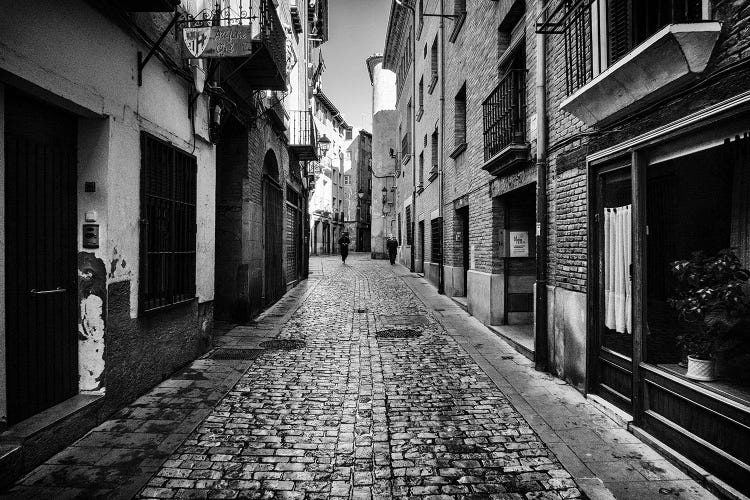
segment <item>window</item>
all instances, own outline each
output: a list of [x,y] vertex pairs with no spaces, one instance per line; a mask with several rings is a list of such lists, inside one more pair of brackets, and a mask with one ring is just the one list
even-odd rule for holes
[[465,21],[466,15],[466,0],[454,0],[453,15],[458,16],[453,24],[453,29],[450,35],[449,41],[454,43]]
[[424,25],[424,0],[419,0],[418,5],[418,16],[419,18],[417,32],[417,39],[419,39]]
[[566,56],[567,94],[572,93],[629,53],[633,48],[669,24],[702,21],[707,10],[707,0],[651,0],[647,1],[619,0],[594,0],[590,7],[588,2],[565,15],[571,18],[578,18],[580,21],[566,23],[562,33],[566,46],[570,48]]
[[454,5],[453,14],[456,15],[461,15],[466,13],[466,0],[454,0]]
[[413,244],[413,237],[411,220],[411,207],[408,205],[405,209],[406,236],[406,244],[410,246]]
[[140,311],[145,312],[194,299],[196,290],[196,214],[197,168],[196,158],[181,151],[171,145],[143,132],[141,136],[141,209],[142,229],[141,234]]
[[416,121],[420,121],[421,117],[422,117],[424,108],[423,109],[424,97],[424,77],[420,77],[418,88],[418,96],[419,100],[418,103],[419,105],[416,117]]
[[351,140],[352,138],[352,129],[347,129],[346,128],[345,137],[347,140]]
[[455,97],[455,102],[454,143],[456,147],[467,143],[466,130],[466,84],[463,85]]
[[348,175],[344,175],[344,185],[346,186],[351,185],[351,176],[347,174]]
[[431,48],[431,61],[430,65],[431,71],[431,81],[428,89],[428,93],[432,94],[438,80],[438,39],[436,35]]
[[421,152],[419,156],[419,175],[418,180],[419,178],[418,188],[420,188],[421,189],[424,185],[424,152]]
[[439,133],[437,127],[433,133],[431,137],[432,141],[431,146],[431,165],[436,168],[438,164],[438,149]]
[[402,244],[402,226],[401,213],[397,214],[397,228],[399,245]]
[[439,264],[442,260],[442,218],[439,217],[431,220],[431,262]]

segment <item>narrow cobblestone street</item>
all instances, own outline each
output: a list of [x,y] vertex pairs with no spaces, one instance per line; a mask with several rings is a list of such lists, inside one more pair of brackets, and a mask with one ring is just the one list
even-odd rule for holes
[[[236,327],[218,339],[219,349],[158,388],[23,479],[9,494],[14,497],[41,498],[297,498],[387,498],[398,497],[459,498],[582,498],[585,492],[595,498],[613,498],[604,485],[619,498],[713,498],[694,482],[585,402],[575,390],[533,369],[533,364],[496,339],[487,344],[456,334],[459,329],[476,330],[475,321],[457,307],[437,306],[435,300],[445,301],[404,268],[355,254],[344,267],[337,258],[311,259],[311,278],[252,324]],[[218,353],[237,354],[239,349],[252,360],[222,360]]]

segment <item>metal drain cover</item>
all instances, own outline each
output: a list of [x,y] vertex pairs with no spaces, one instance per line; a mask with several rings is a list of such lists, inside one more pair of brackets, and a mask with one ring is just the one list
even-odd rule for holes
[[375,332],[376,338],[414,338],[419,337],[423,334],[419,330],[409,329],[386,329]]
[[365,308],[358,308],[356,312],[359,313],[366,313],[367,311],[367,309]]
[[210,359],[229,360],[249,360],[256,359],[264,353],[264,349],[240,349],[218,348],[210,357]]
[[274,340],[266,341],[260,343],[260,347],[264,349],[272,350],[294,350],[303,348],[307,345],[304,341],[296,340],[289,340],[278,339]]

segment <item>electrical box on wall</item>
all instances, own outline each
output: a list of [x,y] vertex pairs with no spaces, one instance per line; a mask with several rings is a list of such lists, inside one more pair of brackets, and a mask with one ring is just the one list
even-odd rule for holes
[[84,248],[99,248],[99,224],[83,224],[83,235],[82,240]]

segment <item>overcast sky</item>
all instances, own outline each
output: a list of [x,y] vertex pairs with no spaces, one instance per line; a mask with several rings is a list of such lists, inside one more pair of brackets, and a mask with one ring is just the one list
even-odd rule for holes
[[329,40],[322,47],[326,68],[323,78],[323,90],[335,105],[342,113],[349,124],[371,130],[371,86],[365,61],[371,54],[383,52],[388,17],[392,0],[329,0]]

